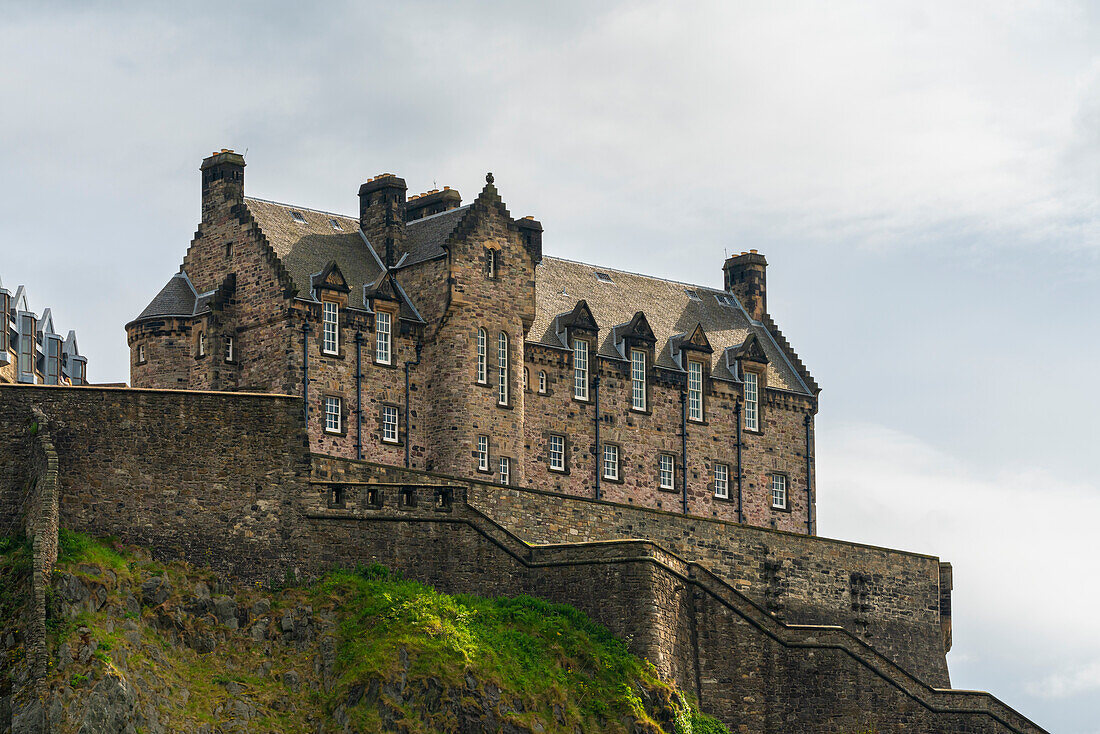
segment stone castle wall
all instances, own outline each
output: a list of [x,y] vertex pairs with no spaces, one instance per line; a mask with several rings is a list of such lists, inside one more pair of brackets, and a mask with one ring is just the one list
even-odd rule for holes
[[[308,577],[334,566],[379,561],[447,591],[493,594],[529,593],[578,606],[702,700],[703,707],[733,726],[761,732],[895,730],[919,732],[1031,732],[1040,730],[987,694],[933,690],[947,679],[894,658],[903,646],[924,644],[911,629],[882,625],[882,637],[862,639],[833,624],[851,604],[841,583],[853,571],[881,575],[867,605],[887,615],[939,603],[939,590],[917,580],[939,571],[933,558],[650,511],[322,457],[310,457],[297,397],[121,389],[0,386],[0,499],[9,519],[19,503],[10,499],[36,472],[24,446],[28,419],[36,405],[47,416],[57,455],[61,526],[151,546],[156,557],[188,559],[242,580],[281,578],[289,570]],[[753,598],[763,585],[765,597],[778,588],[787,605],[775,610]],[[795,623],[815,608],[826,626]],[[913,654],[943,657],[934,647]],[[894,573],[908,574],[908,581],[887,579]],[[555,513],[561,526],[548,526]],[[706,557],[707,545],[720,555]]]

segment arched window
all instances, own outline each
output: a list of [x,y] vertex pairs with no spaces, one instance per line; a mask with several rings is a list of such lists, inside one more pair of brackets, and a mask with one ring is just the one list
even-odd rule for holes
[[202,330],[198,332],[197,352],[197,356],[201,357],[205,356],[206,351],[205,338],[205,334]]
[[486,360],[487,348],[487,338],[486,331],[482,328],[477,329],[476,346],[477,368],[476,377],[477,382],[483,384],[487,382],[487,364]]
[[503,405],[508,405],[508,335],[504,332],[500,332],[498,342],[498,404]]
[[538,375],[538,392],[541,394],[545,394],[547,390],[547,376],[545,371],[540,371]]
[[523,380],[522,387],[525,392],[528,390],[529,382],[529,373],[528,368],[525,367],[523,370],[523,376],[522,374]]

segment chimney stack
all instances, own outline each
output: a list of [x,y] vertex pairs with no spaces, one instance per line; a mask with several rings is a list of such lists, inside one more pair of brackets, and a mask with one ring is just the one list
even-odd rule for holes
[[524,245],[536,263],[542,262],[542,244],[543,228],[540,222],[532,216],[525,216],[525,217],[515,220],[515,224],[520,231],[524,241]]
[[728,258],[723,265],[725,290],[735,295],[753,320],[761,321],[767,313],[766,290],[766,273],[767,261],[756,249]]
[[411,222],[428,216],[461,207],[461,197],[458,191],[445,186],[442,190],[433,190],[410,198],[407,203],[406,214],[406,221]]
[[404,179],[386,173],[375,177],[362,184],[359,191],[360,203],[360,226],[372,246],[382,259],[387,267],[392,267],[403,248],[406,216],[406,197],[407,187]]
[[244,194],[244,175],[243,170],[246,164],[243,156],[228,149],[222,149],[203,160],[200,169],[202,176],[202,222],[212,222],[219,209],[228,208],[243,202]]

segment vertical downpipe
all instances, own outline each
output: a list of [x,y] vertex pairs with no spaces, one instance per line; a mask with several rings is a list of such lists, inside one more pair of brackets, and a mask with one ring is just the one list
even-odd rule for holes
[[688,473],[687,454],[687,377],[685,374],[684,386],[681,393],[682,432],[681,430],[682,442],[682,510],[683,514],[688,514],[688,498],[687,477]]
[[597,500],[601,499],[602,451],[600,440],[600,422],[601,418],[600,407],[600,379],[598,361],[597,357],[596,364],[596,374],[594,380],[595,402],[595,448],[594,453],[595,475],[595,497]]
[[361,390],[362,374],[361,367],[362,363],[361,358],[361,353],[363,341],[362,332],[357,329],[354,340],[356,345],[356,456],[358,460],[363,460],[361,433],[362,412],[361,395]]
[[804,417],[806,441],[806,487],[807,509],[807,531],[808,535],[813,535],[812,496],[812,478],[811,435],[811,416],[808,412]]
[[742,475],[742,439],[741,402],[737,399],[734,409],[736,425],[736,448],[737,472],[738,522],[743,524],[745,521],[743,510],[743,495],[742,488],[743,484]]
[[303,402],[304,420],[307,426],[307,434],[308,432],[309,408],[308,389],[308,336],[311,331],[308,321],[303,321],[302,330],[303,378]]

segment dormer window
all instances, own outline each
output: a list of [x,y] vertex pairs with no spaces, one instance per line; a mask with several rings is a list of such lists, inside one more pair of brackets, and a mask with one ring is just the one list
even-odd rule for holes
[[641,349],[631,349],[631,408],[638,411],[647,411],[646,359],[646,352]]
[[757,372],[745,371],[743,378],[744,390],[744,424],[745,430],[754,431],[759,431],[759,394],[758,387],[759,385]]
[[0,362],[6,362],[9,348],[9,330],[8,326],[9,322],[10,296],[6,291],[0,291]]
[[703,366],[701,362],[695,361],[688,361],[688,418],[693,421],[702,422],[704,418],[703,401]]
[[597,281],[601,283],[606,283],[610,284],[614,282],[610,275],[603,272],[597,271],[595,274]]
[[715,294],[715,298],[721,305],[732,308],[736,308],[736,303],[732,296],[725,294]]
[[295,223],[302,224],[306,224],[306,221],[303,215],[299,212],[295,210],[291,210],[290,213],[292,219]]
[[18,348],[18,381],[25,383],[34,383],[35,379],[36,347],[36,319],[33,313],[20,312],[17,321],[19,337]]
[[383,311],[379,311],[376,316],[376,343],[375,362],[379,364],[389,365],[391,363],[392,351],[391,333],[392,329],[392,317],[390,313]]
[[322,350],[325,354],[336,355],[339,351],[339,306],[336,302],[330,301],[324,301],[322,305],[323,309],[323,337]]
[[587,401],[589,397],[589,355],[588,342],[581,339],[573,339],[574,389],[574,398],[578,400]]
[[685,293],[690,300],[700,302],[702,300],[699,296],[698,291],[691,289],[685,289]]

